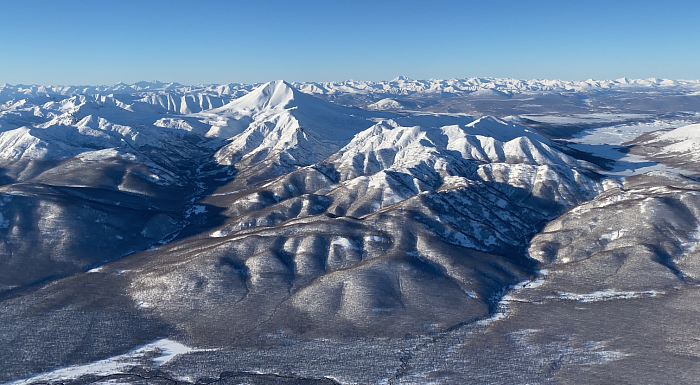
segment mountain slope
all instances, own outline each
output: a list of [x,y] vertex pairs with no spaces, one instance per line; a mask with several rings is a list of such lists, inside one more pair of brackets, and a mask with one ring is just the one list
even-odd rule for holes
[[306,166],[319,162],[350,141],[355,134],[373,124],[371,119],[390,115],[379,113],[370,113],[357,109],[348,108],[332,104],[299,92],[283,81],[276,81],[262,85],[244,96],[222,107],[201,113],[198,117],[213,123],[207,136],[230,138],[230,142],[218,150],[215,157],[220,164],[235,165],[240,172],[238,179],[247,185],[257,180],[276,176],[300,166]]
[[[223,210],[224,226],[152,252],[130,275],[130,298],[161,318],[185,326],[188,334],[207,346],[224,337],[232,344],[244,343],[248,334],[273,330],[310,335],[400,335],[407,332],[419,333],[426,322],[443,327],[488,314],[490,297],[504,286],[529,273],[532,266],[523,254],[529,238],[543,225],[563,211],[603,191],[603,183],[591,164],[573,159],[550,146],[549,140],[522,127],[492,118],[409,116],[380,121],[357,134],[324,160],[325,152],[305,163],[289,164],[287,158],[268,155],[276,152],[293,155],[299,146],[266,140],[297,125],[294,114],[316,111],[296,99],[286,84],[271,83],[227,107],[207,112],[240,120],[249,117],[253,122],[230,143],[250,143],[254,132],[263,139],[250,146],[263,155],[247,162],[245,156],[234,165],[242,171],[234,179],[200,202]],[[273,126],[265,137],[257,122],[290,115],[290,126]],[[247,177],[258,163],[279,173],[257,174],[253,184]],[[311,123],[303,131],[321,138],[325,133]],[[425,313],[424,306],[428,301],[441,311]],[[209,314],[207,320],[192,321],[194,313]],[[459,312],[455,312],[454,301],[460,301]]]
[[632,141],[624,144],[631,146],[631,154],[640,155],[650,160],[654,160],[669,166],[688,171],[690,173],[699,173],[698,160],[700,160],[700,124],[692,124],[676,128],[659,130],[642,135]]
[[[634,346],[626,346],[605,328],[625,329],[636,316],[627,300],[653,300],[661,310],[667,293],[693,293],[697,277],[697,182],[692,178],[654,173],[617,180],[599,174],[600,169],[549,136],[558,127],[523,126],[527,119],[458,113],[435,114],[410,111],[409,103],[399,112],[365,111],[318,99],[281,80],[256,86],[187,86],[159,83],[120,84],[109,87],[3,87],[0,92],[7,100],[0,109],[0,326],[1,381],[8,381],[61,367],[132,355],[166,337],[201,350],[178,353],[155,349],[137,359],[128,376],[188,382],[230,381],[262,372],[277,382],[284,365],[291,382],[300,378],[328,380],[342,372],[346,382],[470,382],[474,373],[487,382],[506,372],[512,383],[552,381],[580,370],[596,371],[634,356]],[[469,81],[415,81],[397,77],[381,92],[430,93],[434,96],[469,91],[472,99],[507,100],[518,92],[563,92],[574,86],[596,91],[641,87],[685,92],[693,83],[653,81],[574,84],[570,82],[474,80],[475,90],[462,89]],[[356,82],[319,87],[312,92],[367,92],[369,99],[382,99],[376,84]],[[178,356],[161,367],[150,363],[158,355]],[[677,132],[682,144],[692,142],[693,128]],[[117,380],[84,376],[76,382]],[[595,328],[583,329],[581,313]],[[651,328],[658,317],[639,323]]]

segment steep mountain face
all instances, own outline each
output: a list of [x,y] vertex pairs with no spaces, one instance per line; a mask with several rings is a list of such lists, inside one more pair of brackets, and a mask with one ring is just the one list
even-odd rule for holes
[[[345,106],[310,96],[365,93],[375,99],[385,94],[468,93],[476,100],[509,97],[519,92],[554,92],[648,87],[686,92],[697,84],[656,80],[577,83],[488,79],[421,81],[399,78],[386,83],[301,84],[273,81],[256,87],[241,85],[187,87],[175,84],[143,83],[105,87],[0,87],[0,255],[0,346],[0,361],[11,365],[0,371],[0,380],[12,380],[64,366],[87,363],[126,353],[134,368],[148,368],[143,350],[167,337],[209,351],[193,351],[170,369],[192,379],[221,378],[238,352],[270,355],[278,363],[300,355],[314,361],[323,349],[336,352],[339,346],[380,346],[398,357],[374,359],[370,369],[345,382],[366,383],[411,376],[421,381],[464,380],[463,373],[478,373],[483,381],[493,374],[463,357],[492,357],[524,355],[529,349],[544,357],[513,382],[533,382],[557,371],[556,352],[569,351],[574,364],[588,367],[618,360],[600,336],[567,327],[571,308],[547,321],[530,306],[560,308],[551,301],[607,302],[628,299],[656,298],[681,287],[694,287],[698,274],[696,260],[699,184],[691,177],[656,172],[619,179],[610,171],[584,159],[604,165],[619,159],[602,159],[612,149],[590,139],[575,150],[552,134],[558,127],[541,128],[546,119],[410,111],[411,106],[387,99],[370,111]],[[625,144],[646,163],[671,162],[692,174],[697,125],[647,133]],[[327,379],[314,366],[288,362],[295,378]],[[549,341],[536,329],[519,330],[535,320],[555,323]],[[263,367],[241,363],[240,375],[252,376]],[[588,155],[584,152],[597,146],[607,151]],[[304,346],[285,355],[279,352],[291,346]],[[153,356],[168,351],[151,347]],[[463,366],[455,372],[444,363]],[[268,347],[264,354],[250,347]],[[561,342],[562,334],[576,343]],[[523,321],[518,312],[533,316]]]
[[231,138],[228,144],[219,149],[215,155],[217,162],[226,165],[233,165],[242,172],[237,178],[242,188],[250,188],[254,183],[291,171],[300,166],[307,166],[321,161],[350,141],[354,135],[373,124],[373,120],[392,115],[379,113],[371,114],[359,109],[346,108],[323,101],[297,91],[284,81],[274,81],[259,87],[248,94],[220,108],[199,114],[205,121],[212,122],[212,128],[206,136]]

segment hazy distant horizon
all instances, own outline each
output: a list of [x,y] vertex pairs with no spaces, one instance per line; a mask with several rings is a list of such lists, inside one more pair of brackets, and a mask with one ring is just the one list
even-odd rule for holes
[[[147,80],[140,80],[133,82],[118,81],[114,83],[92,84],[87,83],[61,84],[46,84],[22,82],[13,84],[8,82],[0,83],[0,86],[10,86],[14,87],[21,86],[70,87],[88,86],[91,87],[111,87],[120,84],[131,86],[141,83],[157,84],[161,84],[165,85],[172,84],[183,86],[207,86],[233,84],[256,86],[275,80],[283,80],[293,84],[326,83],[361,82],[370,82],[374,83],[391,82],[402,76],[398,76],[390,79],[369,80],[367,79],[354,79],[326,80],[319,81],[315,80],[301,81],[296,81],[278,78],[252,83],[235,81],[224,83],[185,83],[177,81]],[[612,82],[626,79],[630,81],[665,80],[669,80],[679,82],[700,82],[700,78],[692,79],[676,79],[657,77],[640,78],[624,77],[613,79],[597,79],[593,78],[579,79],[534,78],[494,77],[474,77],[452,78],[428,78],[420,79],[404,77],[411,81],[417,81],[421,82],[432,81],[443,81],[458,80],[481,79],[486,80],[490,79],[522,81],[522,82],[545,81],[580,82]]]

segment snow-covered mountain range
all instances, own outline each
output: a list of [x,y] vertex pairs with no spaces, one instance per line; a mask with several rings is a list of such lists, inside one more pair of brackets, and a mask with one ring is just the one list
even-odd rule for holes
[[527,80],[504,78],[474,78],[439,80],[441,79],[415,80],[401,76],[389,81],[357,81],[294,83],[301,91],[312,94],[363,93],[400,95],[421,94],[469,94],[481,91],[491,91],[495,93],[510,94],[533,92],[586,92],[616,90],[646,89],[694,92],[700,91],[700,82],[696,80],[677,80],[650,78],[646,79],[632,79],[624,78],[613,80],[598,80],[572,81],[539,79]]
[[[299,91],[313,95],[350,93],[386,95],[437,94],[469,94],[484,90],[505,94],[511,94],[533,92],[581,92],[646,90],[684,92],[690,94],[700,93],[700,80],[678,80],[653,78],[643,79],[622,78],[613,80],[596,80],[574,81],[537,79],[527,80],[507,78],[477,78],[416,80],[401,76],[388,81],[357,81],[353,80],[330,82],[294,82],[290,84]],[[12,85],[6,84],[0,85],[0,101],[6,101],[11,99],[43,97],[49,99],[61,96],[86,95],[127,95],[142,96],[137,100],[182,113],[195,112],[199,109],[214,108],[222,105],[221,101],[239,97],[251,91],[261,84],[252,84],[233,83],[217,85],[183,85],[178,83],[148,82],[143,81],[132,84],[118,83],[113,85],[97,86],[68,86]]]
[[[1,345],[12,347],[0,353],[2,381],[16,380],[63,366],[104,360],[142,346],[182,346],[160,340],[168,337],[201,349],[183,349],[206,358],[205,368],[234,351],[252,346],[287,346],[282,335],[325,343],[362,337],[378,341],[412,341],[411,355],[437,347],[442,337],[467,350],[464,327],[480,327],[507,317],[503,307],[519,301],[527,306],[551,300],[640,298],[696,282],[697,167],[700,82],[652,79],[578,82],[509,79],[415,80],[400,77],[386,82],[290,83],[280,80],[257,85],[238,84],[194,86],[155,82],[93,87],[0,86],[0,302]],[[632,103],[656,94],[685,100],[683,112],[654,114]],[[599,352],[601,340],[586,339],[582,354]],[[510,114],[536,101],[537,114]],[[468,109],[460,112],[434,112],[436,106]],[[440,352],[454,360],[459,349]],[[144,347],[125,355],[143,357]],[[99,325],[100,330],[85,330],[82,325]],[[182,364],[185,371],[201,364]],[[254,374],[255,366],[241,369]]]

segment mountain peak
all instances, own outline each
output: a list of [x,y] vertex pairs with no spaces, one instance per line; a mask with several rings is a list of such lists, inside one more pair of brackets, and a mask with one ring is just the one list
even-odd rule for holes
[[506,127],[515,127],[515,125],[502,120],[493,116],[487,115],[478,118],[465,126],[471,127],[489,131],[494,130],[503,130],[508,128]]
[[502,120],[493,116],[487,115],[475,120],[465,126],[467,132],[472,135],[479,135],[491,137],[502,142],[506,142],[521,137],[527,137],[543,143],[548,143],[547,139],[531,131],[524,126]]
[[283,80],[275,80],[263,84],[254,89],[246,95],[230,103],[228,107],[234,107],[238,109],[254,111],[259,111],[265,109],[281,109],[285,107],[298,96],[299,92],[290,84]]

